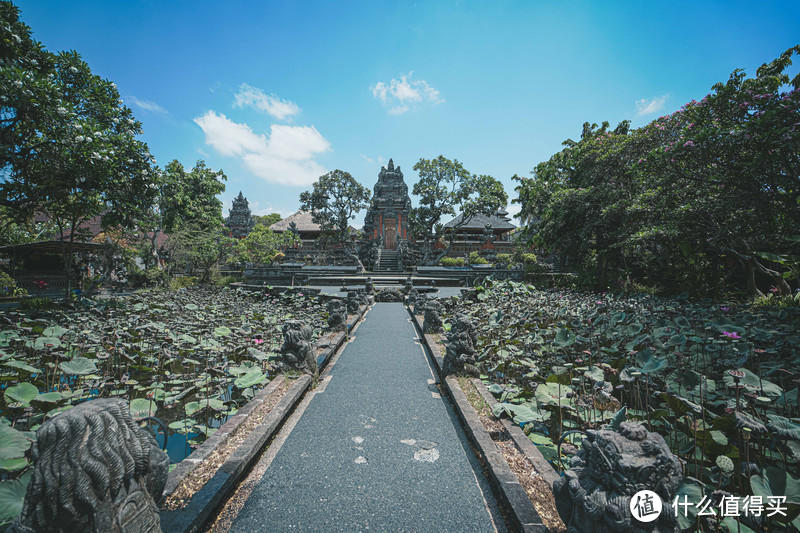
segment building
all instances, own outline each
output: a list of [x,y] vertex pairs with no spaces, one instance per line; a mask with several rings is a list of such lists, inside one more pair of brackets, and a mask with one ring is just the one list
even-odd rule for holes
[[512,234],[517,228],[511,222],[507,211],[501,209],[493,215],[489,216],[482,214],[475,215],[463,223],[463,215],[458,215],[443,226],[444,230],[454,230],[453,245],[447,255],[454,257],[462,256],[473,251],[490,250],[500,253],[508,252],[512,247]]
[[397,248],[399,241],[408,239],[408,219],[411,208],[411,202],[408,192],[408,186],[404,183],[403,175],[399,166],[395,167],[391,158],[386,167],[382,167],[379,173],[372,200],[365,217],[364,234],[369,241],[382,241],[383,248],[392,250]]
[[303,243],[311,245],[317,239],[321,236],[322,232],[319,224],[313,222],[312,215],[310,211],[299,210],[288,217],[277,222],[269,226],[269,229],[277,233],[282,233],[286,231],[292,231],[297,233]]
[[232,201],[232,207],[229,212],[229,216],[225,221],[226,226],[231,230],[231,236],[235,238],[243,238],[248,235],[255,225],[254,219],[249,208],[249,203],[240,190],[238,196]]

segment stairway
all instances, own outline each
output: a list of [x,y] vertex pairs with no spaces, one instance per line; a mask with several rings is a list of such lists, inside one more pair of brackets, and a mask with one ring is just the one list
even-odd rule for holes
[[396,250],[381,249],[379,255],[378,262],[376,263],[375,270],[377,272],[399,272],[399,252]]

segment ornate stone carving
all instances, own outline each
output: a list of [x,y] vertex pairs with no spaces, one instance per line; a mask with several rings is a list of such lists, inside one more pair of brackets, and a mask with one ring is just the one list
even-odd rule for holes
[[366,281],[365,282],[365,289],[366,293],[371,295],[375,293],[375,288],[374,283],[371,277],[367,277]]
[[[636,422],[621,422],[618,432],[612,429],[589,430],[580,450],[571,460],[571,468],[554,483],[554,494],[558,511],[570,532],[609,533],[631,531],[671,532],[677,529],[676,516],[670,503],[682,479],[682,469],[680,460],[670,452],[669,448],[661,435],[648,431],[643,424]],[[645,489],[652,490],[659,495],[664,503],[660,517],[653,523],[641,523],[633,519],[629,508],[631,497],[637,492]]]
[[312,328],[308,325],[300,321],[289,321],[283,325],[282,331],[283,337],[283,344],[280,349],[282,365],[289,368],[301,370],[317,376],[317,363],[312,342],[313,332]]
[[409,294],[410,292],[414,287],[412,278],[410,276],[408,277],[407,277],[404,284],[403,291],[405,294]]
[[243,238],[248,235],[255,225],[255,221],[251,214],[247,200],[240,191],[239,195],[234,199],[226,223],[227,227],[231,230],[231,235],[235,238]]
[[157,445],[153,436],[134,422],[126,401],[119,399],[99,399],[79,404],[47,421],[38,429],[33,451],[34,468],[21,513],[11,530],[19,533],[38,532],[122,533],[131,532],[155,533],[161,531],[157,502],[161,499],[169,468],[169,458]]
[[463,373],[465,372],[471,375],[479,375],[478,369],[475,366],[475,346],[477,342],[476,329],[473,323],[467,318],[463,316],[456,316],[451,323],[451,328],[447,335],[447,345],[442,367],[443,375]]
[[424,308],[423,333],[439,333],[442,329],[442,321],[440,315],[440,306],[438,301],[433,299],[428,301]]
[[423,293],[419,293],[417,297],[412,301],[414,308],[414,313],[419,314],[424,313],[425,306],[427,305],[428,300],[427,296]]
[[348,290],[346,300],[348,314],[353,314],[357,313],[361,305],[361,299],[356,290]]
[[419,291],[417,289],[412,286],[410,290],[407,293],[407,304],[412,305],[419,295]]
[[344,301],[337,299],[328,300],[327,309],[329,314],[328,319],[328,327],[334,331],[343,331],[346,327],[346,321],[347,309]]
[[385,288],[376,292],[375,297],[375,302],[403,302],[403,295],[398,289],[394,288]]
[[411,208],[411,202],[408,192],[408,187],[404,181],[403,174],[399,166],[395,167],[391,158],[386,167],[381,167],[370,206],[365,217],[364,233],[367,239],[381,243],[385,242],[387,226],[393,231],[399,241],[407,238],[408,228],[408,218]]

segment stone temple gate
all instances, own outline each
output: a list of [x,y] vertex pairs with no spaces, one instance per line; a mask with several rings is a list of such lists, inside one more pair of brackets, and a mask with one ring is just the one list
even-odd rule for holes
[[374,190],[373,198],[365,218],[364,233],[370,241],[382,240],[384,248],[390,250],[396,249],[400,240],[408,239],[408,216],[411,209],[411,202],[408,192],[408,187],[405,183],[399,166],[395,167],[393,162],[390,158],[387,166],[381,168]]

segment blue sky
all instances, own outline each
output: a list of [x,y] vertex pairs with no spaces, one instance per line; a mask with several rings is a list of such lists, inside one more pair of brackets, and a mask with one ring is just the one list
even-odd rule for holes
[[144,138],[161,166],[176,158],[188,167],[200,158],[229,176],[223,197],[226,215],[233,197],[242,189],[257,215],[275,211],[286,216],[298,208],[298,196],[324,171],[343,168],[371,189],[389,156],[402,167],[410,188],[416,180],[415,161],[440,155],[461,160],[470,172],[498,177],[514,198],[512,174],[524,175],[561,148],[563,139],[579,136],[582,122],[632,120],[634,127],[677,109],[691,98],[701,99],[715,82],[726,80],[734,67],[750,72],[800,41],[800,2],[532,2],[377,2],[205,2],[199,1],[51,2],[21,1],[22,18],[50,51],[76,49],[96,73],[116,82],[124,99],[144,126]]

